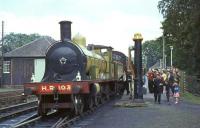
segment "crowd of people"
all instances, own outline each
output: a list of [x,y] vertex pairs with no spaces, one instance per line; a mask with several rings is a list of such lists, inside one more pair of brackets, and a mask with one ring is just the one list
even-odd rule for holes
[[[161,97],[163,93],[167,95],[166,96],[168,104],[170,104],[170,97],[173,97],[174,100],[173,100],[176,105],[179,101],[180,93],[180,76],[179,71],[175,68],[173,69],[168,70],[154,69],[150,69],[147,73],[143,75],[143,93],[153,93],[154,95],[154,99],[155,103],[157,103],[161,104]],[[121,81],[123,81],[123,85],[124,85],[121,91],[123,95],[124,91],[126,91],[127,96],[128,95],[130,94],[130,89],[131,75],[126,72],[124,72],[122,76],[120,78]]]
[[161,94],[164,93],[166,94],[168,104],[170,104],[170,97],[174,97],[174,102],[176,105],[179,101],[180,93],[180,78],[179,71],[177,69],[165,70],[152,69],[147,73],[148,83],[149,92],[154,94],[154,98],[155,104],[157,101],[160,105],[161,101]]

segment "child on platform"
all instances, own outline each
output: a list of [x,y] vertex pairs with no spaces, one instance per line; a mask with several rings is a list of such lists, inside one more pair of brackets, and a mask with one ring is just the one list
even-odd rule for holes
[[176,79],[173,85],[174,87],[174,93],[175,103],[176,105],[179,101],[180,93],[180,88],[177,80]]

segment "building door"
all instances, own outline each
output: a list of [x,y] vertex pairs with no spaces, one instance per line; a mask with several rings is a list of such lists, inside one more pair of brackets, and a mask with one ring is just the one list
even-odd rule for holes
[[34,63],[33,59],[26,59],[22,58],[18,58],[16,59],[12,59],[12,63],[11,70],[12,70],[11,77],[11,84],[14,85],[21,85],[27,82],[30,82],[31,80],[32,73],[34,72]]

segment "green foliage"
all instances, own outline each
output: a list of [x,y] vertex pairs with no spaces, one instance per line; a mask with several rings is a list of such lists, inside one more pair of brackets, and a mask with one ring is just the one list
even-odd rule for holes
[[80,45],[85,46],[86,46],[86,38],[78,33],[72,38],[72,41]]
[[158,2],[158,7],[160,11],[163,15],[164,19],[163,24],[162,22],[164,32],[166,37],[166,42],[169,43],[174,46],[173,54],[174,66],[175,66],[181,69],[187,70],[188,73],[196,74],[200,74],[200,56],[198,55],[200,47],[200,16],[200,1],[198,0],[162,0]]
[[4,37],[4,53],[7,52],[11,51],[26,44],[31,42],[32,41],[33,41],[38,38],[41,37],[39,34],[30,34],[30,35],[18,33],[17,34],[13,33],[11,33],[7,35]]
[[147,56],[147,68],[149,68],[154,65],[157,61],[162,58],[162,43],[160,39],[158,38],[157,40],[153,40],[147,41],[143,43],[142,48],[143,49],[142,52],[143,55]]

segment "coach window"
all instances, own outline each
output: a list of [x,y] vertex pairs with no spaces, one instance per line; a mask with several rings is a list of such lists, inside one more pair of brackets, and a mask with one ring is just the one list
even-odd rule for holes
[[10,61],[4,61],[3,70],[4,73],[10,73]]

